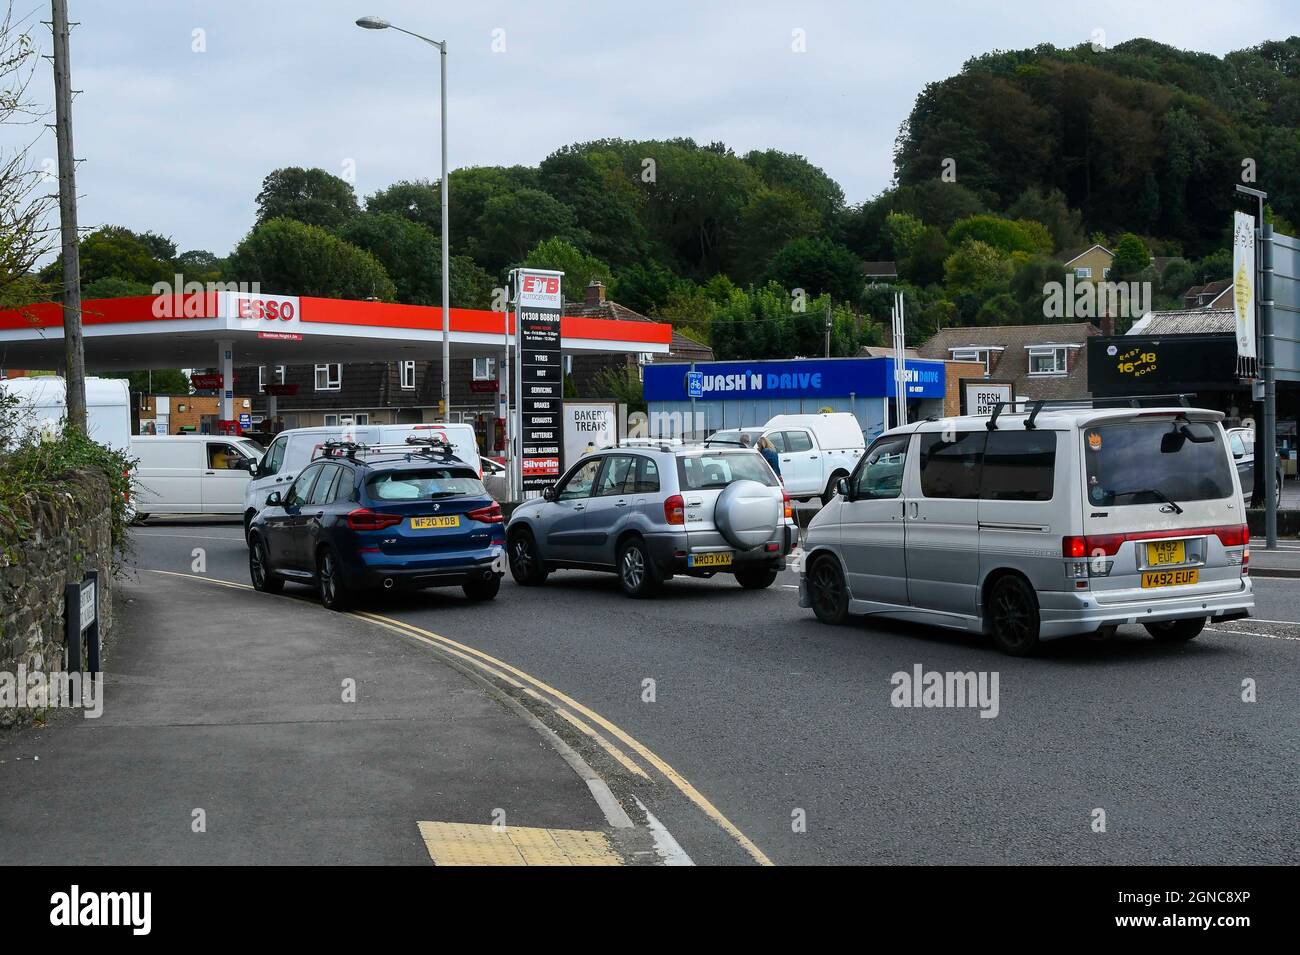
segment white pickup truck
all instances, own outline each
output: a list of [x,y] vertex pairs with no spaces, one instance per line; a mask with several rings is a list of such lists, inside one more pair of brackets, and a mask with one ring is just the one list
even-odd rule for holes
[[778,452],[781,476],[786,491],[793,499],[808,500],[819,497],[824,505],[833,497],[836,483],[853,471],[865,449],[864,437],[856,417],[848,413],[823,413],[819,414],[788,414],[775,416],[762,426],[718,431],[709,438],[709,442],[756,445],[759,437],[768,437]]

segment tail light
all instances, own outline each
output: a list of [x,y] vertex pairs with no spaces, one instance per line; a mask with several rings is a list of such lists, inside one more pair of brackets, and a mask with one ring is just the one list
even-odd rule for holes
[[364,508],[360,508],[349,512],[347,516],[347,525],[351,530],[368,531],[382,530],[401,523],[404,518],[400,515],[377,512]]
[[685,521],[684,512],[684,498],[680,495],[671,495],[664,502],[664,511],[666,522],[671,525],[684,525]]
[[483,523],[503,523],[504,519],[499,503],[495,501],[488,506],[469,511],[466,516],[470,519]]
[[1062,537],[1062,556],[1068,558],[1079,558],[1097,556],[1114,556],[1123,543],[1165,539],[1217,536],[1224,547],[1243,547],[1249,543],[1249,528],[1243,524],[1167,530]]
[[782,488],[783,504],[783,515],[785,519],[793,519],[793,504],[790,495]]

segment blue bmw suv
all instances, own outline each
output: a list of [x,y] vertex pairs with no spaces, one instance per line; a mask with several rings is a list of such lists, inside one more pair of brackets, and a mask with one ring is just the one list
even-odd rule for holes
[[327,442],[321,456],[304,468],[287,491],[271,493],[249,527],[250,576],[255,590],[279,594],[287,580],[314,585],[325,607],[342,611],[360,592],[459,585],[472,602],[495,598],[504,568],[504,524],[500,505],[489,496],[476,470],[456,457],[448,445],[425,441],[407,446],[369,447],[346,442]]

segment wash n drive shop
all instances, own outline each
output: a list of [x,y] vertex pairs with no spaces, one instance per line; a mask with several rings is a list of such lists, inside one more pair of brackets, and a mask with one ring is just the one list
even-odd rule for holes
[[[884,357],[682,364],[651,364],[644,367],[644,395],[650,414],[651,433],[660,436],[700,436],[722,428],[761,425],[779,413],[849,412],[856,416],[868,441],[896,422],[894,360]],[[909,420],[942,413],[945,385],[944,362],[936,360],[908,359],[906,363],[906,396]]]

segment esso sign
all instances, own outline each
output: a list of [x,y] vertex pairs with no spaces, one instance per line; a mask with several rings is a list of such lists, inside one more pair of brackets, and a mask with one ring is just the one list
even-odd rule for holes
[[293,302],[261,299],[242,298],[238,300],[237,316],[242,319],[261,319],[291,321],[296,315],[296,308]]
[[225,313],[226,317],[234,320],[240,327],[252,322],[262,322],[275,323],[296,321],[300,314],[299,298],[295,296],[280,296],[246,292],[231,292],[228,296]]

